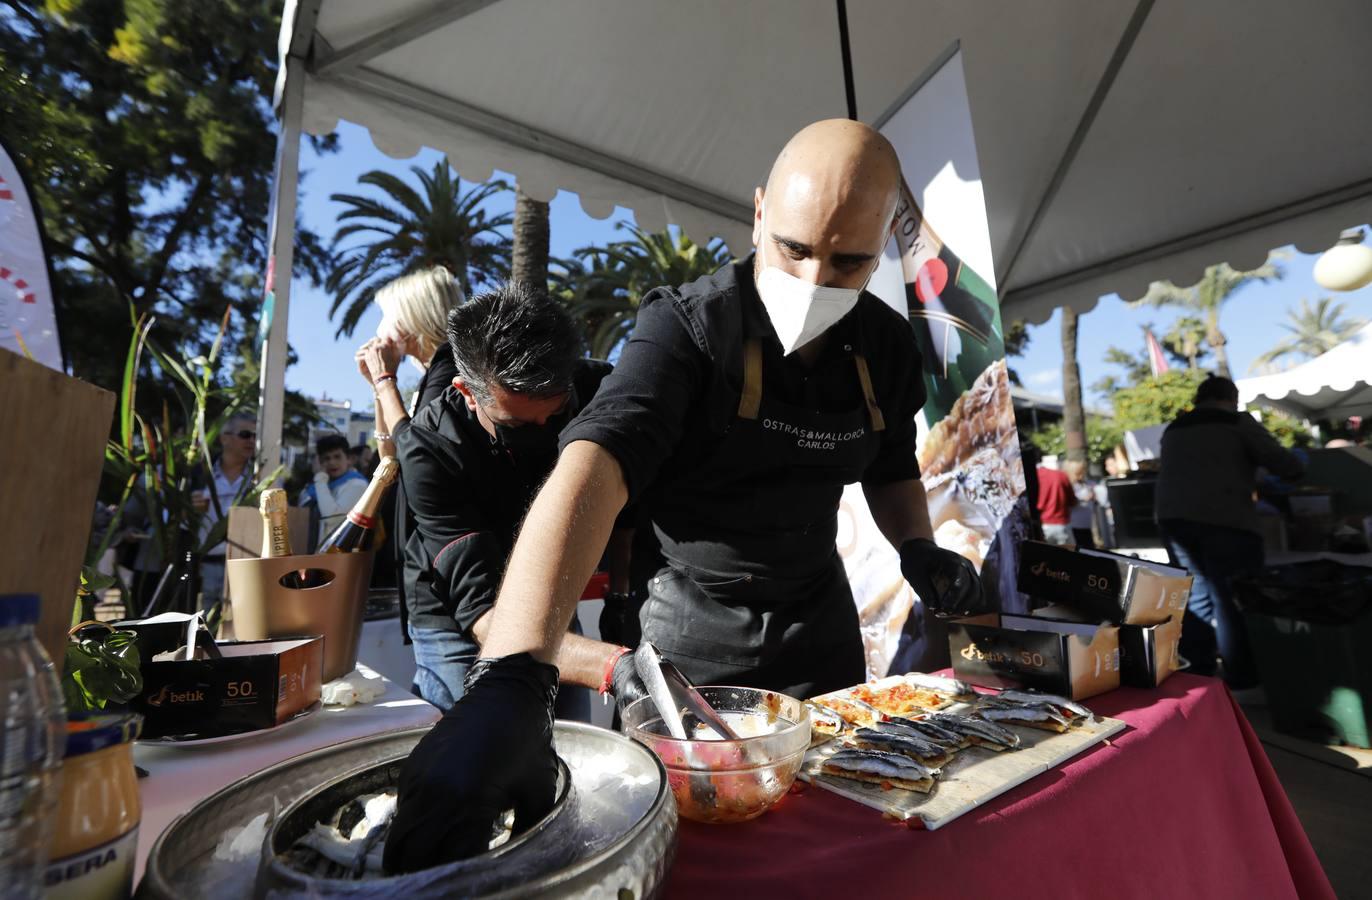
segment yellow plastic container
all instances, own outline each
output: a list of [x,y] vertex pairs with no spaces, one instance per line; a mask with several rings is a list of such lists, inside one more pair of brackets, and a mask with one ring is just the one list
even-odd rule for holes
[[109,900],[131,897],[141,810],[138,784],[132,754],[133,743],[141,730],[141,716],[129,713],[68,721],[67,745],[62,774],[61,792],[45,880],[46,900]]

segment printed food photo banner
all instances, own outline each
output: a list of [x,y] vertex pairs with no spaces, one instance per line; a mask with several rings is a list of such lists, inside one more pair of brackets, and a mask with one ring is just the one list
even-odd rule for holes
[[4,143],[0,140],[0,347],[31,359],[62,372],[63,364],[46,258],[41,237],[39,221],[27,185]]
[[[880,127],[898,151],[905,179],[896,234],[868,288],[909,319],[921,353],[928,398],[922,414],[919,460],[936,542],[969,558],[981,570],[983,581],[1008,612],[1017,609],[1018,596],[1014,590],[1014,549],[1028,524],[1024,477],[1005,360],[1004,333],[995,286],[989,233],[960,52],[956,53]],[[839,545],[859,610],[870,676],[947,666],[947,630],[926,613],[901,574],[898,555],[873,523],[859,484],[846,489],[840,510]]]

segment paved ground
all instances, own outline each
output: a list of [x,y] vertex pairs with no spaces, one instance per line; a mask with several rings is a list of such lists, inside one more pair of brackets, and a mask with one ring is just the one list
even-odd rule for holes
[[1274,732],[1270,725],[1270,715],[1264,706],[1245,705],[1245,711],[1257,732],[1282,783],[1338,896],[1347,900],[1372,897],[1372,820],[1372,750],[1327,746]]

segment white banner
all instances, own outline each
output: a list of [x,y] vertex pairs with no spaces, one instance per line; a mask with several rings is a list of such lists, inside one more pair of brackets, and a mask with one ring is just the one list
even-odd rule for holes
[[18,169],[4,146],[0,144],[0,347],[26,356],[59,371],[63,368],[50,282],[35,209]]
[[[993,549],[1024,486],[1006,368],[989,233],[960,52],[954,54],[881,128],[899,154],[907,187],[897,212],[901,221],[868,288],[901,314],[908,314],[922,353],[928,399],[923,411],[919,457],[937,543],[969,558],[982,570],[983,580],[996,595],[1006,567]],[[870,676],[947,665],[946,632],[927,619],[900,572],[898,556],[871,519],[859,485],[846,490],[840,513],[839,545],[860,613]]]

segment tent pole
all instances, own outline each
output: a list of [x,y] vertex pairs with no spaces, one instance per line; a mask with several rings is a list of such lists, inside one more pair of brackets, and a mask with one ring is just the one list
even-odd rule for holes
[[269,257],[264,299],[259,325],[260,371],[258,437],[256,463],[259,477],[275,468],[282,461],[282,436],[284,421],[284,380],[288,351],[288,316],[293,259],[305,69],[303,59],[289,54],[284,61],[286,69],[283,94],[279,108],[279,127],[269,223]]
[[840,43],[847,109],[847,118],[854,121],[858,120],[854,83],[847,13],[846,0],[836,0]]

